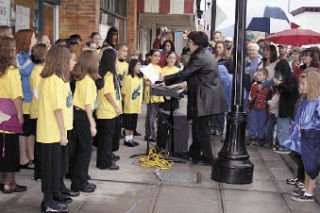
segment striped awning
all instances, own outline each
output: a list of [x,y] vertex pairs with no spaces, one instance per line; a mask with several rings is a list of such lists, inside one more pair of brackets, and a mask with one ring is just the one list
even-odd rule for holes
[[194,8],[195,0],[139,0],[137,1],[138,7],[138,13],[151,13],[170,14],[193,14],[194,12]]

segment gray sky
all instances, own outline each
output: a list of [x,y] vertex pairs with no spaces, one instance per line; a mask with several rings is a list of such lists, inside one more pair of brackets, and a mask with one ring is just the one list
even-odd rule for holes
[[[247,16],[259,16],[257,15],[263,12],[261,12],[265,6],[275,6],[280,7],[286,12],[288,12],[288,4],[289,0],[247,0]],[[220,8],[225,12],[228,17],[227,18],[221,25],[217,26],[217,29],[222,29],[234,24],[234,20],[235,18],[234,14],[235,8],[235,0],[217,0],[217,3]],[[290,11],[291,11],[303,6],[316,6],[320,7],[320,0],[290,0]]]

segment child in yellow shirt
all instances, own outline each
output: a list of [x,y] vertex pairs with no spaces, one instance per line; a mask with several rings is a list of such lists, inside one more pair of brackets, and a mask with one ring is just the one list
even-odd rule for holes
[[[36,130],[38,114],[38,92],[39,83],[41,79],[41,73],[43,69],[44,65],[44,61],[47,53],[47,48],[45,44],[40,43],[35,45],[32,49],[31,54],[31,59],[34,64],[34,66],[30,76],[30,84],[32,95],[32,99],[30,109],[30,116],[31,132],[35,137],[36,135]],[[35,142],[34,153],[35,168],[34,171],[34,179],[36,180],[41,179],[41,143]]]
[[[174,74],[180,71],[180,69],[176,66],[178,65],[177,61],[177,57],[175,53],[176,52],[171,51],[167,53],[165,61],[165,65],[162,69],[162,73],[163,77]],[[163,103],[161,103],[159,107],[164,110],[171,110],[171,102],[170,104],[171,97],[165,97],[165,102]],[[178,99],[174,99],[172,104],[173,110],[179,108],[179,103]]]
[[[148,140],[148,136],[150,141],[156,141],[156,134],[154,122],[155,122],[158,113],[159,105],[160,103],[164,102],[164,100],[162,96],[150,96],[151,87],[155,87],[155,85],[151,83],[147,77],[145,75],[144,79],[145,85],[145,93],[144,100],[147,105],[147,112],[145,124],[145,140]],[[160,77],[161,74],[161,68],[158,64],[161,56],[160,50],[156,49],[152,49],[149,53],[150,57],[150,62],[148,63],[151,63],[154,70]]]
[[45,66],[41,74],[42,79],[40,80],[38,92],[38,109],[37,132],[37,142],[42,143],[41,148],[41,161],[46,163],[42,163],[42,191],[44,196],[41,205],[42,212],[64,212],[68,211],[68,205],[60,204],[53,200],[58,200],[55,196],[60,195],[59,192],[61,168],[61,146],[66,146],[68,142],[67,133],[65,126],[65,116],[67,104],[67,99],[68,89],[65,83],[69,81],[69,73],[72,66],[72,60],[70,52],[65,47],[53,46],[47,54],[45,62]]
[[22,192],[27,190],[27,187],[18,185],[15,181],[15,173],[19,171],[19,144],[18,133],[22,133],[22,125],[24,121],[22,106],[22,100],[23,96],[21,79],[20,74],[18,69],[14,67],[15,63],[15,53],[16,43],[14,39],[6,37],[0,37],[0,89],[0,145],[1,149],[0,156],[0,184],[3,193]]
[[118,77],[120,81],[120,82],[121,87],[125,78],[128,73],[129,64],[126,61],[126,59],[128,55],[128,48],[125,44],[121,44],[116,47],[117,53],[117,57],[116,70]]
[[123,126],[125,130],[125,136],[124,145],[131,147],[138,146],[140,143],[135,142],[133,138],[134,132],[136,129],[138,118],[138,114],[141,114],[141,109],[143,89],[143,85],[142,72],[141,74],[139,68],[142,64],[136,59],[131,59],[129,66],[129,72],[125,79],[121,89],[121,91],[124,103]]
[[99,66],[99,74],[101,75],[101,79],[97,79],[96,83],[98,90],[98,107],[96,113],[98,121],[98,130],[99,134],[98,138],[97,161],[97,167],[100,169],[118,170],[119,168],[115,163],[120,157],[111,153],[117,150],[118,148],[120,136],[120,116],[122,112],[122,107],[120,91],[120,82],[116,73],[115,63],[116,61],[116,55],[113,49],[109,48],[109,49],[104,50]]
[[93,184],[89,183],[87,179],[92,150],[92,139],[97,133],[95,121],[93,117],[94,104],[97,97],[97,91],[95,82],[99,77],[98,73],[99,59],[95,51],[86,50],[82,53],[75,68],[74,75],[76,82],[74,97],[74,121],[73,142],[75,150],[72,168],[71,180],[72,182],[71,187],[72,191],[94,192],[97,187]]

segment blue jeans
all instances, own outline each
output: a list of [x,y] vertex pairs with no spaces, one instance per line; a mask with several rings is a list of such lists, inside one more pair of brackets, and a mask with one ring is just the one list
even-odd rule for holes
[[272,146],[277,144],[274,144],[274,134],[275,126],[277,122],[277,119],[275,115],[273,114],[271,114],[267,122],[265,130],[265,144]]
[[224,130],[225,117],[225,113],[218,113],[220,114],[216,114],[212,115],[211,124],[211,129],[212,131],[217,130],[220,132],[223,132]]
[[280,146],[283,147],[283,143],[288,136],[289,134],[289,127],[291,123],[291,118],[280,118],[280,116],[277,120],[277,138]]
[[320,169],[320,132],[319,130],[311,129],[304,129],[306,130],[301,130],[301,154],[304,167],[305,171],[312,180],[317,179],[315,178],[319,175]]
[[267,118],[267,111],[265,110],[256,109],[252,108],[250,112],[250,114],[249,119],[250,117],[249,128],[250,138],[255,138],[259,140],[260,140],[264,139],[265,135],[265,129]]

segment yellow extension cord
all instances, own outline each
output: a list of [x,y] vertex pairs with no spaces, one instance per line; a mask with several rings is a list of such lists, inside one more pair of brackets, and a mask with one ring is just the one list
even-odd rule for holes
[[167,160],[163,158],[163,155],[164,151],[157,153],[155,148],[152,148],[149,152],[148,156],[146,157],[139,158],[138,162],[140,163],[140,166],[145,167],[150,167],[159,168],[165,170],[171,169],[174,163],[172,160]]

